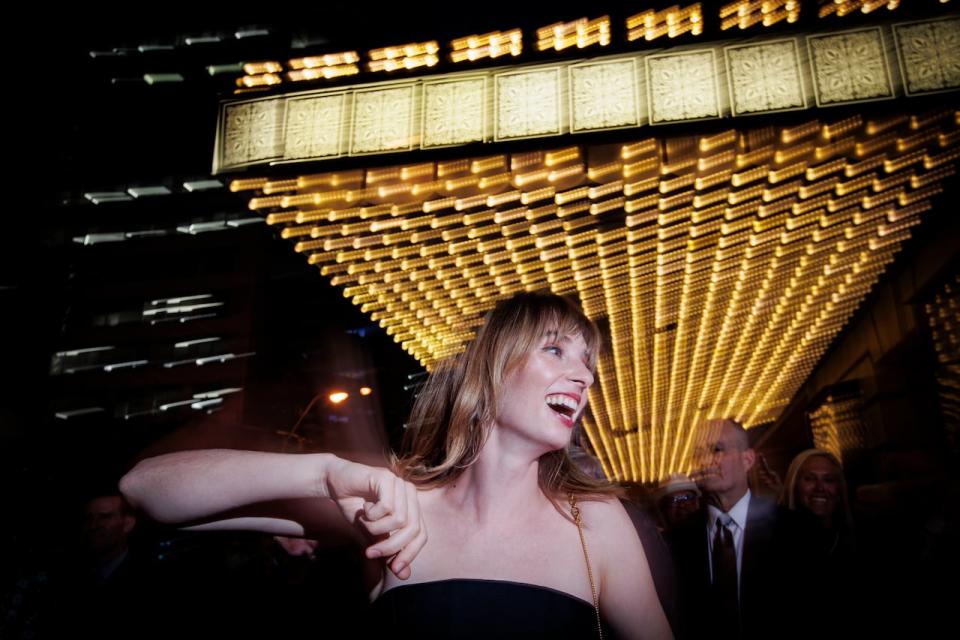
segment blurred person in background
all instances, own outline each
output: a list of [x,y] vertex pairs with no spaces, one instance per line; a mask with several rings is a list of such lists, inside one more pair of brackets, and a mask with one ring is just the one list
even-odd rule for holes
[[841,462],[834,454],[822,449],[808,449],[795,456],[788,467],[780,501],[794,516],[797,547],[802,553],[802,562],[797,563],[798,570],[792,598],[808,604],[809,615],[798,619],[798,632],[814,634],[822,631],[824,625],[829,625],[837,635],[859,635],[868,630],[863,625],[872,617],[865,615],[869,582],[858,557],[854,532],[854,523],[848,497],[847,485]]
[[819,449],[808,449],[797,455],[789,465],[780,502],[783,506],[804,516],[811,534],[813,547],[823,555],[836,557],[853,553],[855,549],[854,526],[843,469],[839,459],[832,453]]
[[696,516],[700,509],[700,490],[690,477],[682,473],[674,473],[663,480],[655,493],[655,499],[662,523],[664,532],[672,530]]

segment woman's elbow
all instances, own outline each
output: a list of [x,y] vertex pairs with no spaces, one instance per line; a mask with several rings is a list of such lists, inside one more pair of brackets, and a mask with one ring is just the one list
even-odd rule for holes
[[130,505],[136,509],[142,509],[145,507],[144,502],[147,492],[147,486],[146,477],[149,473],[145,466],[144,461],[140,461],[121,478],[118,484],[119,491],[124,498]]

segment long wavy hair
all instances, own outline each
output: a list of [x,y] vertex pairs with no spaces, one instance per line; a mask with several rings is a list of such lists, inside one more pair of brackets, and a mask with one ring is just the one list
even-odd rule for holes
[[[413,407],[404,438],[400,457],[393,461],[399,475],[420,486],[437,487],[451,482],[476,461],[495,421],[505,379],[540,343],[546,335],[580,335],[586,343],[590,370],[595,370],[601,336],[595,324],[587,318],[575,303],[561,296],[539,293],[521,293],[499,303],[486,316],[476,336],[463,353],[438,365],[421,390]],[[569,493],[597,497],[617,491],[609,482],[593,478],[573,463],[566,448],[543,454],[539,461],[539,484],[546,497],[554,500]]]

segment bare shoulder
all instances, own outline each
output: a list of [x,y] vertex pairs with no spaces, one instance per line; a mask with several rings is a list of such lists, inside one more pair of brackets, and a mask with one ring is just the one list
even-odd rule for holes
[[[619,530],[625,526],[632,527],[629,516],[618,498],[614,496],[601,496],[603,497],[577,500],[585,527],[606,534]],[[633,528],[627,528],[628,533]]]
[[637,563],[646,564],[642,546],[632,521],[619,499],[612,496],[606,496],[599,499],[583,500],[579,502],[585,533],[593,549],[597,551],[600,563],[607,568],[613,569],[625,563]]
[[590,556],[594,563],[594,571],[599,577],[600,607],[620,637],[639,638],[671,638],[672,636],[655,591],[643,547],[630,517],[620,500],[615,497],[605,497],[595,500],[583,500],[579,502],[584,523],[584,532],[589,541]]

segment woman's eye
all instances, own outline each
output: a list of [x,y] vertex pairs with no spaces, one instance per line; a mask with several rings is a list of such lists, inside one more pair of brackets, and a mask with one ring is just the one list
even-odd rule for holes
[[562,355],[562,350],[560,347],[551,345],[552,346],[546,346],[544,350],[557,356]]

